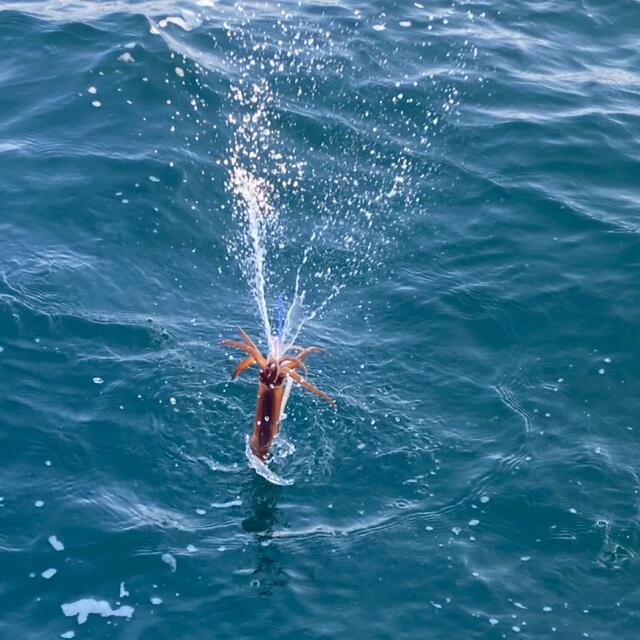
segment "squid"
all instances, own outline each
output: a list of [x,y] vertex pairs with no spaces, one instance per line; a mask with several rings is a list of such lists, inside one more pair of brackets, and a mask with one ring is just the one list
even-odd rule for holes
[[[307,381],[307,371],[305,360],[311,353],[323,351],[315,346],[305,348],[295,345],[289,346],[280,354],[277,341],[275,347],[275,352],[270,352],[268,357],[264,357],[248,335],[239,327],[237,327],[242,340],[222,340],[221,345],[238,349],[246,354],[245,358],[237,365],[231,375],[232,381],[252,365],[257,365],[259,369],[257,398],[253,432],[249,442],[252,453],[261,460],[265,460],[270,450],[273,439],[278,434],[285,390],[285,381],[289,378],[302,387],[327,401],[334,408],[336,402],[328,395]],[[296,353],[288,353],[289,349]]]

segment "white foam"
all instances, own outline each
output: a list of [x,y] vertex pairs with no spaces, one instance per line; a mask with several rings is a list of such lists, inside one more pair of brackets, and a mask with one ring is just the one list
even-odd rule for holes
[[97,600],[90,598],[84,598],[79,600],[61,605],[62,611],[66,617],[77,616],[77,620],[78,624],[84,624],[87,620],[90,614],[95,614],[104,617],[118,617],[131,618],[135,608],[128,606],[122,606],[116,609],[112,609],[109,603],[104,600]]
[[51,535],[50,537],[49,535],[48,541],[55,551],[61,551],[65,549],[64,545],[55,535]]
[[382,24],[375,24],[371,27],[376,31],[384,31],[386,27]]
[[216,503],[210,503],[210,507],[220,509],[229,508],[235,506],[241,506],[243,500],[237,499],[226,502]]
[[175,558],[175,557],[168,553],[164,553],[161,557],[161,560],[170,567],[172,572],[175,572],[177,568],[177,562]]
[[155,596],[150,598],[150,602],[154,605],[159,605],[162,603],[162,599],[159,597]]
[[130,593],[126,590],[124,581],[120,583],[119,593],[119,597],[122,598],[126,597],[130,595]]
[[185,74],[184,69],[183,69],[180,67],[175,67],[175,74],[182,78],[183,76],[184,78]]
[[186,31],[190,31],[195,28],[201,25],[202,21],[194,12],[183,10],[182,13],[182,17],[178,16],[168,16],[158,21],[158,25],[162,28],[166,28],[169,24],[173,24],[181,28]]
[[92,101],[91,104],[93,107],[98,108],[102,106],[102,104],[100,101],[96,100],[94,101]]
[[118,57],[118,60],[130,64],[135,62],[135,60],[132,55],[128,52],[125,52]]
[[53,568],[49,568],[41,573],[41,575],[44,579],[48,579],[47,580],[51,578],[57,573],[57,569]]
[[71,639],[75,637],[75,633],[72,629],[61,634],[60,637],[66,639]]
[[186,31],[192,30],[191,28],[182,18],[175,16],[169,16],[166,18],[160,20],[158,24],[162,28],[166,28],[170,24],[174,24],[180,27]]

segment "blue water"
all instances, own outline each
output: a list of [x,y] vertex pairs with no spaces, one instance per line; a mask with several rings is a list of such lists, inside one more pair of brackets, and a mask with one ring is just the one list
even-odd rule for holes
[[[80,2],[32,0],[0,6],[0,553],[0,638],[241,639],[246,638],[482,638],[635,639],[640,631],[639,529],[640,295],[640,6],[634,1],[351,3]],[[244,451],[255,404],[255,371],[229,383],[236,355],[218,344],[242,326],[267,350],[267,324],[278,327],[278,298],[291,310],[299,341],[326,349],[309,357],[309,380],[337,399],[337,411],[305,391],[294,389],[270,471],[287,485],[267,481],[251,468]],[[255,248],[264,249],[264,299],[258,292]],[[258,242],[253,245],[248,221],[258,211]]]

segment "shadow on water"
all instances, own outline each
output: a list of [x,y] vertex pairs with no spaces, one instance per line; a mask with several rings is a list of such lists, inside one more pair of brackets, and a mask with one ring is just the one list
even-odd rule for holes
[[285,586],[288,581],[288,576],[281,563],[281,555],[279,549],[273,543],[272,532],[278,521],[278,505],[282,488],[267,481],[258,474],[253,471],[251,480],[246,485],[247,498],[246,503],[250,505],[250,514],[242,522],[242,526],[245,531],[255,535],[256,567],[254,571],[252,584],[258,591],[261,596],[270,596],[278,588]]

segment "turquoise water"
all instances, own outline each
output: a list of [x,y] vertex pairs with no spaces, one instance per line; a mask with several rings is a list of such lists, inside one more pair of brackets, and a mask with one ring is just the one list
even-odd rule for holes
[[[0,14],[0,398],[0,638],[248,638],[636,638],[640,629],[639,565],[640,193],[640,8],[636,2],[477,2],[256,4],[145,2],[4,2]],[[310,380],[337,400],[337,411],[302,390],[294,390],[270,472],[285,485],[271,483],[251,469],[244,451],[255,404],[255,371],[229,384],[235,355],[218,344],[242,326],[266,349],[266,320],[276,327],[279,296],[300,331],[297,341],[327,350],[309,357]],[[256,248],[264,253],[264,299],[256,295]]]

